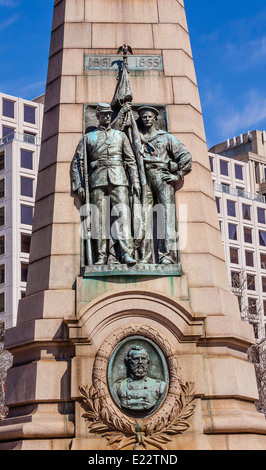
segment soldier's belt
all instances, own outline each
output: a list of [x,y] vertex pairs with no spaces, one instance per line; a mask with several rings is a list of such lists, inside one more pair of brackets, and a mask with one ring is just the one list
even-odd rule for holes
[[145,165],[146,169],[163,169],[168,169],[168,166],[166,162],[156,162],[146,161],[144,160]]
[[106,167],[119,166],[123,166],[123,162],[113,161],[98,161],[97,167]]

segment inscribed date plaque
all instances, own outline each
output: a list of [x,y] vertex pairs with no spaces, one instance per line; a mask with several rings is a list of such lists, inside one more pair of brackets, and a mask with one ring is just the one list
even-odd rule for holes
[[[86,53],[84,60],[84,67],[85,71],[98,70],[106,70],[117,71],[122,68],[123,61],[123,57],[120,55],[87,55]],[[128,67],[129,71],[144,71],[155,70],[159,71],[163,70],[163,64],[161,55],[134,55],[130,56],[127,56]]]

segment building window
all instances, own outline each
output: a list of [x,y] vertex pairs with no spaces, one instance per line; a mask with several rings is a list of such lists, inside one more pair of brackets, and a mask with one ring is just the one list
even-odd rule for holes
[[252,315],[256,315],[257,313],[257,299],[249,297],[248,298],[248,313]]
[[28,268],[28,264],[26,263],[21,263],[21,282],[27,282]]
[[244,204],[242,204],[243,218],[247,220],[251,220],[251,206]]
[[216,202],[217,212],[220,213],[220,198],[216,197],[215,200],[216,198]]
[[228,224],[228,227],[229,239],[233,240],[237,240],[237,226],[233,224]]
[[0,294],[0,311],[1,313],[5,311],[5,293],[3,292],[1,293]]
[[250,243],[251,245],[252,241],[252,229],[245,227],[244,228],[244,239],[245,243]]
[[24,131],[23,140],[23,141],[28,143],[35,144],[36,142],[36,135],[37,134],[26,131]]
[[220,173],[223,175],[228,176],[228,162],[224,161],[225,160],[220,160]]
[[0,171],[5,169],[5,152],[1,152],[0,155]]
[[21,167],[24,168],[32,170],[33,168],[33,152],[21,149]]
[[21,234],[21,252],[24,253],[30,253],[31,235],[23,234]]
[[239,272],[231,271],[231,284],[232,288],[239,288],[240,286],[240,274]]
[[266,246],[266,232],[262,231],[259,231],[259,244],[262,246]]
[[260,255],[261,265],[261,269],[266,269],[266,254],[262,253]]
[[32,225],[33,219],[33,207],[24,205],[21,205],[21,223],[24,224],[28,225]]
[[257,162],[255,162],[255,177],[256,183],[260,183],[260,164]]
[[14,136],[14,133],[15,129],[10,127],[4,126],[2,126],[2,135],[6,142],[13,140]]
[[255,275],[247,274],[247,289],[250,290],[254,290],[255,292]]
[[241,180],[243,180],[243,167],[239,165],[235,164],[235,178]]
[[246,262],[246,266],[248,266],[253,267],[254,265],[254,261],[253,257],[254,253],[250,251],[246,250],[245,253]]
[[0,237],[0,255],[6,254],[5,253],[5,237],[4,235]]
[[266,277],[262,277],[262,291],[265,292],[266,292]]
[[0,226],[6,225],[5,224],[5,209],[6,208],[2,207],[0,209]]
[[258,323],[252,323],[253,328],[254,332],[255,339],[258,339],[259,331],[258,327]]
[[21,194],[22,196],[33,197],[33,180],[28,178],[22,177],[21,178]]
[[227,215],[230,216],[234,217],[236,216],[235,205],[236,204],[235,201],[229,200],[227,200]]
[[209,157],[210,167],[212,173],[214,171],[213,162],[213,157]]
[[3,116],[11,118],[14,118],[14,102],[3,98]]
[[21,299],[25,298],[26,294],[26,292],[25,291],[21,291]]
[[1,265],[0,266],[0,284],[6,283],[5,282],[5,265],[3,264]]
[[222,183],[221,186],[222,192],[225,193],[229,194],[230,192],[230,185],[228,184]]
[[0,181],[0,198],[4,198],[5,196],[5,181],[6,180],[2,179]]
[[238,257],[238,252],[239,250],[235,248],[230,247],[230,262],[236,264],[240,263],[239,262]]
[[24,105],[24,121],[33,124],[35,124],[35,107],[27,106],[29,105]]
[[266,224],[265,223],[265,209],[258,207],[257,210],[258,223]]

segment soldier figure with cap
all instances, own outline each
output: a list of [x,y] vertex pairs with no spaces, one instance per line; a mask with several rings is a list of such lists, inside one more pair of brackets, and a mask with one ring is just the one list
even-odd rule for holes
[[157,256],[159,264],[177,264],[179,261],[179,255],[177,233],[177,226],[175,204],[175,194],[174,183],[180,180],[191,171],[192,163],[192,158],[190,153],[185,146],[174,136],[170,133],[157,128],[158,109],[150,106],[141,106],[138,110],[142,127],[140,134],[143,148],[142,152],[147,182],[147,204],[148,210],[147,221],[146,225],[147,229],[142,252],[142,263],[148,263],[152,262],[153,250],[152,242],[153,236],[150,230],[151,210],[157,203],[159,211],[157,218],[158,250]]
[[[96,110],[96,115],[98,122],[98,128],[84,135],[80,141],[73,161],[72,184],[73,191],[76,191],[82,202],[85,202],[85,179],[84,170],[87,166],[90,203],[94,208],[92,223],[94,231],[92,242],[94,257],[94,264],[99,265],[109,264],[118,262],[113,253],[108,250],[108,238],[111,245],[110,234],[106,232],[106,219],[104,215],[104,204],[106,195],[110,197],[111,211],[118,209],[113,226],[117,242],[120,248],[120,262],[132,265],[136,263],[133,254],[133,244],[131,234],[131,218],[126,212],[129,208],[129,183],[133,192],[139,194],[140,190],[139,176],[135,159],[131,146],[125,133],[111,128],[111,120],[112,110],[109,104],[99,103]],[[123,219],[122,234],[117,221]]]

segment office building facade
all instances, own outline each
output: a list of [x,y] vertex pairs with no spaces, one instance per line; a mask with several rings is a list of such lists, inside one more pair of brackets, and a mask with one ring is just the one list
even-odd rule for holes
[[224,248],[229,281],[232,291],[238,296],[243,318],[253,324],[256,338],[259,339],[265,337],[266,309],[266,187],[265,179],[266,175],[266,151],[265,132],[256,130],[226,141],[213,147],[209,151],[209,156],[220,226]]
[[0,133],[0,320],[5,320],[6,329],[16,324],[18,300],[25,295],[27,276],[35,195],[42,127],[43,113],[43,98],[30,101],[0,93],[0,116],[1,120]]

